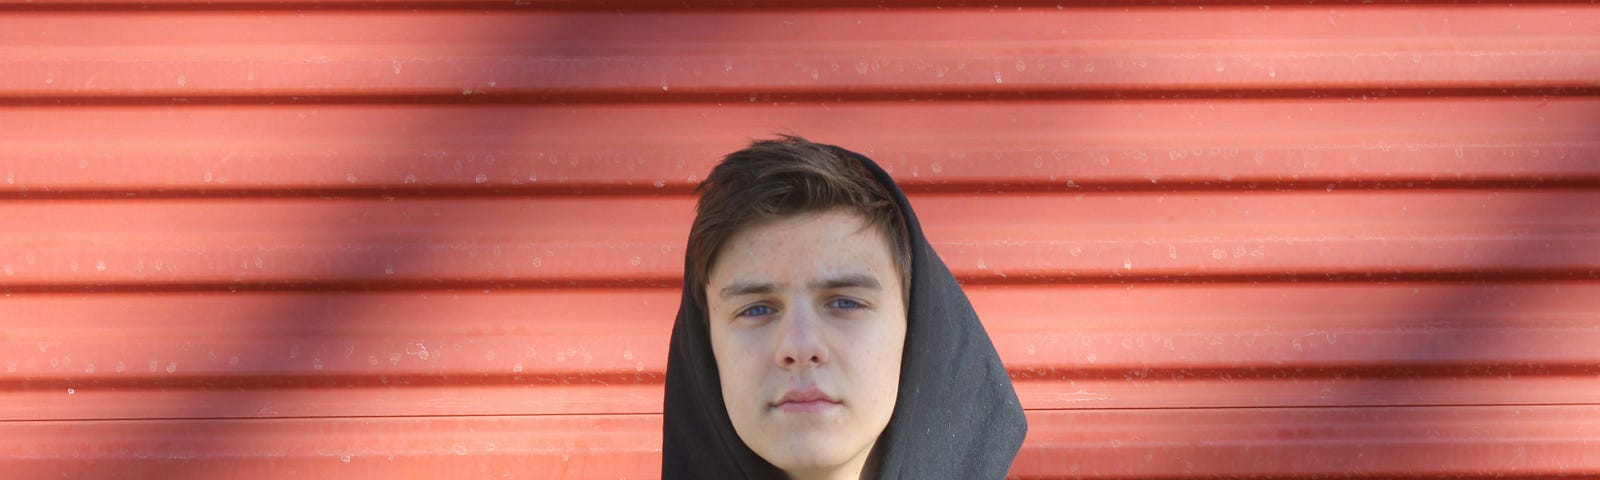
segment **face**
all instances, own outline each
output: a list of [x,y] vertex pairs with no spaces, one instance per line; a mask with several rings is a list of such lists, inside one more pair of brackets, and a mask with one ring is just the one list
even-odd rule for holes
[[894,412],[906,327],[906,313],[901,282],[886,237],[854,213],[836,210],[787,217],[743,228],[726,241],[710,271],[706,290],[711,341],[728,414],[741,440],[764,459],[796,477],[826,476],[828,472],[860,468]]

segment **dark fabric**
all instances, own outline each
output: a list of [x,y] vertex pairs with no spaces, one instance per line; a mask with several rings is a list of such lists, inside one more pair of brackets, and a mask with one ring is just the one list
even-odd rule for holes
[[[1015,392],[994,347],[958,283],[926,240],[910,204],[889,175],[867,157],[839,148],[838,153],[861,161],[894,196],[906,220],[913,259],[908,321],[899,392],[893,415],[880,441],[882,457],[878,478],[902,480],[971,479],[1003,479],[1020,447],[1028,427]],[[666,377],[662,473],[665,479],[783,479],[784,474],[746,447],[735,431],[723,405],[718,374],[711,348],[706,316],[685,287],[672,334]],[[685,268],[685,286],[701,280],[689,277]]]

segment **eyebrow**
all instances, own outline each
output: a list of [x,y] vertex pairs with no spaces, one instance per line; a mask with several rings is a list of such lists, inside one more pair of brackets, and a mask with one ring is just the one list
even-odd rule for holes
[[[881,284],[876,278],[868,274],[856,273],[850,273],[813,282],[809,287],[814,290],[828,290],[846,288],[861,288],[873,290],[881,290]],[[777,290],[777,286],[769,282],[738,281],[722,289],[720,293],[723,298],[735,297],[745,295],[772,293]]]
[[815,282],[811,286],[812,289],[819,290],[827,290],[845,288],[862,288],[874,290],[881,290],[880,284],[876,278],[870,275],[858,273],[852,273]]
[[721,290],[721,297],[728,298],[746,295],[771,293],[776,290],[775,284],[769,283],[743,281],[736,282],[726,287]]

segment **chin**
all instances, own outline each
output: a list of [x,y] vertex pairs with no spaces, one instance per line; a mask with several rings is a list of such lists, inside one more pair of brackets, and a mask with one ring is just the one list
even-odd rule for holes
[[800,452],[785,452],[776,458],[769,458],[763,454],[763,458],[776,467],[787,472],[826,471],[832,470],[842,466],[848,462],[849,458],[843,455],[818,454],[821,452],[804,453]]
[[773,439],[756,452],[768,462],[785,471],[831,470],[850,462],[860,452],[850,451],[847,439],[840,438],[836,435],[826,435],[822,432],[813,432],[809,434],[800,434],[785,438]]

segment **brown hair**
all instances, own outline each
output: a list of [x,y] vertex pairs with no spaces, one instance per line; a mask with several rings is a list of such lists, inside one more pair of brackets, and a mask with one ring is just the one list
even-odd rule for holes
[[810,142],[800,137],[784,135],[780,139],[757,141],[744,149],[727,155],[694,191],[700,195],[687,246],[688,263],[694,284],[688,285],[701,308],[707,308],[705,289],[709,273],[724,242],[742,228],[771,219],[804,213],[842,208],[854,211],[865,218],[867,226],[875,228],[889,240],[894,262],[901,276],[904,297],[909,295],[911,255],[906,224],[894,197],[884,185],[878,182],[864,165],[837,147]]

